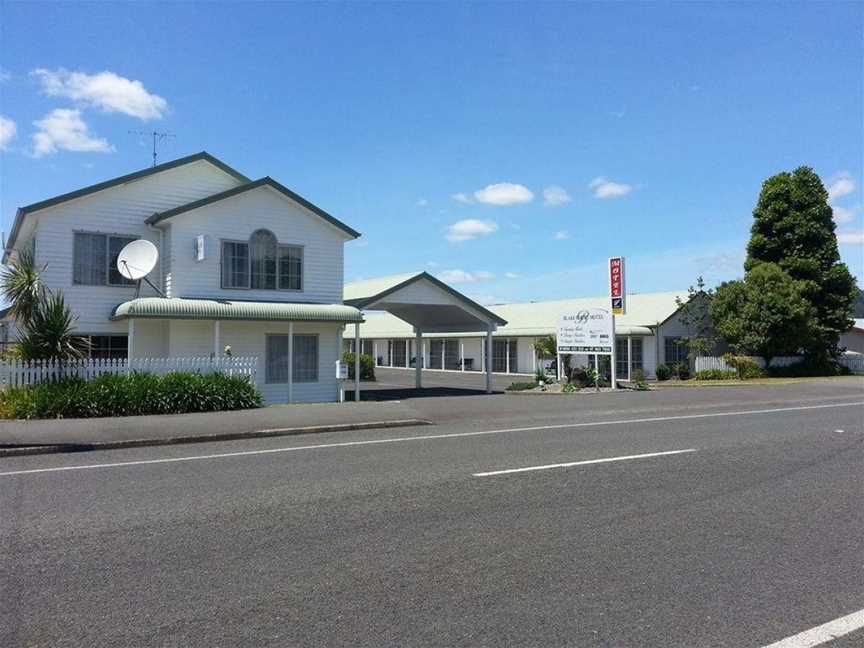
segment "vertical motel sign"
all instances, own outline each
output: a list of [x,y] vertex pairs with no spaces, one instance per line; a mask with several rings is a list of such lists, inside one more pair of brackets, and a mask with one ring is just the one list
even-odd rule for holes
[[609,281],[611,308],[613,315],[624,315],[626,311],[626,301],[624,271],[624,257],[613,257],[609,259]]

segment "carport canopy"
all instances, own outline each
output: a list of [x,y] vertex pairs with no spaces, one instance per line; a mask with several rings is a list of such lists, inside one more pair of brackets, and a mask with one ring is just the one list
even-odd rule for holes
[[[486,332],[486,358],[492,358],[492,334],[496,328],[508,324],[505,320],[427,272],[396,275],[348,283],[344,288],[344,303],[362,310],[386,311],[410,324],[414,328],[417,349],[422,349],[422,334],[431,333]],[[417,388],[422,387],[422,362],[418,360],[415,364],[415,383]],[[486,361],[486,391],[491,393],[491,361]],[[355,325],[356,349],[360,348],[360,323]]]

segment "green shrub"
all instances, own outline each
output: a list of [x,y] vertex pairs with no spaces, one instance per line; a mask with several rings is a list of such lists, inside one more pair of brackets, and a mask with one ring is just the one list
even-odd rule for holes
[[543,368],[538,368],[535,372],[535,383],[550,384],[553,380],[546,372]]
[[802,361],[788,366],[779,367],[770,367],[766,370],[768,375],[772,377],[813,377],[843,375],[849,375],[851,372],[848,367],[835,362],[816,362],[806,359]]
[[580,388],[576,384],[571,382],[564,385],[562,389],[563,393],[573,393],[578,392]]
[[730,380],[733,380],[738,378],[737,370],[732,369],[706,369],[695,372],[694,376],[697,381]]
[[174,372],[161,376],[153,374],[132,372],[128,374],[105,374],[90,381],[73,378],[26,387],[13,388],[0,392],[0,417],[21,419],[48,418],[80,418],[220,411],[254,408],[261,405],[262,397],[255,384],[245,376],[229,376],[219,373],[202,374],[186,372]]
[[522,391],[534,389],[538,384],[534,382],[514,382],[506,388],[506,391]]
[[641,369],[633,369],[631,376],[631,382],[634,390],[641,391],[645,391],[649,390],[649,387],[645,377],[644,371]]
[[[361,380],[375,381],[375,359],[370,355],[361,353],[360,358],[360,376]],[[345,352],[342,357],[342,361],[348,365],[349,379],[354,379],[355,359],[355,354],[352,352]]]
[[760,378],[765,376],[765,372],[754,359],[747,356],[738,356],[728,353],[723,356],[725,363],[734,369],[737,373],[738,378],[742,380]]
[[665,381],[669,379],[672,374],[672,370],[668,365],[664,364],[660,364],[655,368],[655,373],[658,381]]
[[689,363],[685,362],[680,362],[673,365],[672,369],[676,377],[681,380],[687,380],[690,378],[691,374]]

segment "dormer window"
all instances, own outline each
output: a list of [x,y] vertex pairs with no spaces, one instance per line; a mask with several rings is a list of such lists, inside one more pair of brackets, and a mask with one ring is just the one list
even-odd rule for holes
[[280,245],[274,234],[268,230],[261,229],[254,232],[248,241],[222,241],[222,288],[266,290],[302,290],[303,250],[302,246]]

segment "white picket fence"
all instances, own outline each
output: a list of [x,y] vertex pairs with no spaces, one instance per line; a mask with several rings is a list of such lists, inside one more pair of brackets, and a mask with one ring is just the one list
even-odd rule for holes
[[[720,370],[733,370],[721,357],[709,356],[696,357],[695,370],[698,371],[713,369]],[[854,373],[864,373],[864,355],[853,353],[844,353],[837,359],[841,364],[847,367]],[[797,363],[802,360],[802,356],[783,356],[772,359],[771,366],[776,367],[789,366]],[[760,367],[764,367],[764,360],[759,357],[751,357]]]
[[235,376],[249,376],[254,382],[257,370],[258,357],[191,357],[187,358],[171,357],[167,358],[100,359],[91,359],[61,362],[57,361],[0,361],[0,389],[38,384],[76,376],[88,380],[103,374],[123,374],[131,372],[151,373],[162,375],[177,371],[201,373],[217,372]]

